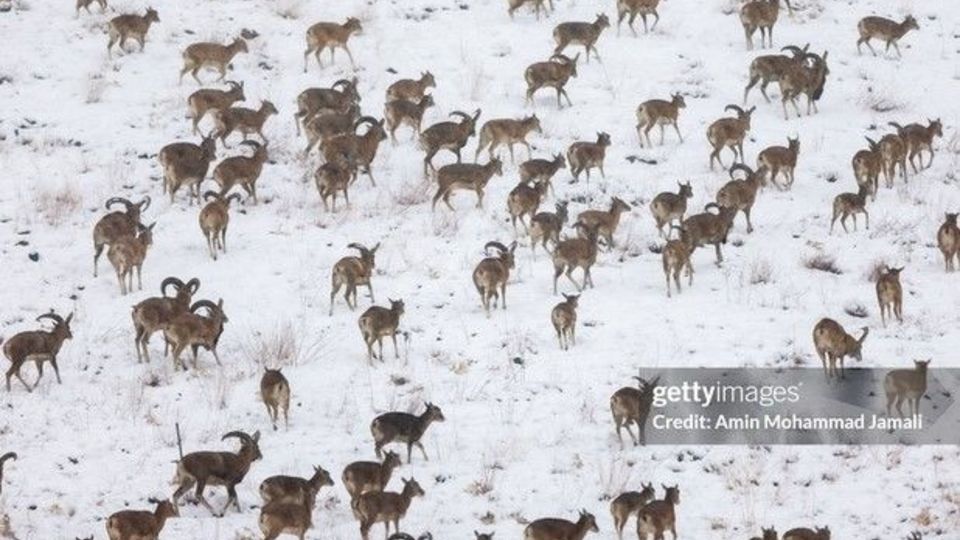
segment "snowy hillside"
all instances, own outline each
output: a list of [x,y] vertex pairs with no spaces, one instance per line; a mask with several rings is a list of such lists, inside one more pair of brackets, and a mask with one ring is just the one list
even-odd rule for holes
[[[340,472],[352,461],[374,459],[370,421],[386,411],[422,412],[426,401],[441,406],[447,421],[432,425],[422,439],[429,461],[418,454],[395,473],[389,489],[400,491],[400,478],[417,478],[426,495],[413,501],[400,530],[444,540],[472,539],[475,530],[517,540],[528,521],[549,516],[573,519],[582,508],[596,515],[600,531],[586,538],[615,539],[609,499],[642,483],[680,485],[677,531],[683,540],[749,539],[771,524],[779,530],[829,525],[835,540],[898,540],[919,529],[925,538],[960,539],[960,450],[956,447],[652,446],[620,450],[609,411],[609,397],[642,368],[721,366],[820,366],[810,335],[818,319],[832,317],[852,333],[869,326],[861,366],[911,367],[913,359],[933,358],[933,365],[960,367],[958,273],[946,273],[936,238],[945,212],[960,212],[960,61],[960,9],[949,2],[795,0],[793,17],[781,12],[772,49],[746,51],[735,0],[663,0],[655,32],[617,35],[614,1],[555,0],[555,12],[537,21],[528,6],[509,17],[505,0],[307,1],[228,0],[160,2],[142,54],[134,45],[108,59],[106,22],[120,13],[142,13],[148,5],[127,0],[76,17],[68,2],[17,0],[0,16],[0,252],[0,337],[51,325],[33,319],[46,311],[73,312],[72,334],[59,354],[60,386],[49,368],[32,394],[14,378],[11,392],[0,392],[0,452],[17,451],[19,459],[6,462],[0,499],[0,539],[106,538],[105,519],[117,510],[153,508],[147,498],[169,498],[178,455],[174,424],[181,425],[184,451],[237,449],[237,439],[220,440],[230,430],[261,431],[261,454],[237,489],[242,510],[217,519],[201,506],[183,504],[160,538],[205,540],[259,538],[259,482],[273,474],[308,475],[315,465],[329,469],[336,485],[322,489],[307,538],[333,540],[360,538]],[[300,91],[357,76],[363,114],[382,118],[386,87],[427,70],[438,80],[422,126],[446,120],[450,112],[482,110],[479,122],[537,114],[543,130],[528,137],[535,158],[566,152],[571,143],[610,133],[604,172],[573,183],[569,168],[559,171],[540,211],[570,200],[571,223],[583,209],[607,209],[613,196],[628,202],[610,251],[602,246],[592,273],[595,286],[581,295],[576,347],[561,352],[551,323],[553,268],[549,256],[512,229],[505,201],[520,177],[503,148],[503,174],[490,180],[482,210],[467,191],[430,210],[436,181],[422,178],[423,153],[406,127],[382,144],[372,167],[377,186],[363,176],[350,188],[350,207],[324,212],[312,176],[322,161],[316,150],[306,159],[292,119]],[[688,215],[700,212],[730,177],[708,167],[707,126],[741,103],[751,58],[807,42],[817,55],[829,50],[829,74],[817,114],[784,120],[775,83],[766,104],[755,88],[749,103],[757,106],[744,148],[749,166],[761,150],[799,136],[801,145],[793,190],[763,189],[752,212],[753,233],[738,215],[717,267],[711,245],[693,252],[694,284],[668,300],[650,201],[682,180],[693,184]],[[172,204],[163,192],[158,150],[174,141],[200,142],[192,132],[185,100],[199,86],[188,76],[178,85],[182,50],[195,41],[229,42],[245,28],[257,32],[226,78],[245,82],[246,107],[270,99],[280,112],[266,121],[270,157],[257,184],[260,203],[233,205],[225,254],[212,261],[198,225],[199,208],[181,190]],[[150,364],[137,364],[130,306],[154,295],[166,276],[202,281],[196,298],[223,299],[228,321],[218,347],[222,368],[202,349],[199,369],[176,373],[154,334]],[[894,131],[886,122],[925,122],[942,119],[934,164],[869,201],[870,228],[829,233],[834,196],[858,191],[849,160],[867,141]],[[369,364],[356,319],[372,303],[360,286],[358,311],[351,312],[339,296],[329,317],[330,273],[351,243],[380,244],[373,280],[377,306],[404,300],[398,360],[387,338],[385,363]],[[92,232],[108,197],[153,198],[142,222],[157,223],[143,269],[143,288],[123,297],[106,255],[92,278]],[[552,90],[543,90],[526,106],[524,69],[553,54],[552,28],[562,21],[592,21],[600,11],[613,21],[597,42],[601,61],[582,62],[565,88],[574,105],[558,110]],[[507,290],[508,308],[486,317],[470,277],[488,241],[520,242]],[[343,50],[303,73],[304,32],[316,21],[341,22],[353,15],[364,29],[348,41],[358,69],[352,70]],[[899,20],[910,12],[921,27],[899,40],[903,57],[856,55],[857,20],[871,14]],[[635,130],[637,104],[677,92],[686,98],[678,122],[683,144],[668,127],[664,146],[640,148]],[[273,431],[259,396],[263,366],[281,366],[293,389],[289,430]],[[872,275],[879,265],[903,266],[903,322],[881,325]],[[835,274],[805,267],[815,255],[834,259]],[[234,134],[216,158],[249,153]],[[206,498],[219,510],[227,500],[223,487],[209,487]],[[202,71],[203,82],[220,89],[215,71]],[[473,161],[477,137],[464,148],[464,161]],[[22,372],[31,385],[37,373],[30,361]],[[846,313],[859,303],[865,319]],[[559,292],[576,292],[563,277]],[[442,150],[437,166],[455,159]]]

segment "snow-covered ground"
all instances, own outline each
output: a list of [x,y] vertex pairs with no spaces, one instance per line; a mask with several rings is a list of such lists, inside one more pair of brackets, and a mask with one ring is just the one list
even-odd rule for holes
[[[521,538],[524,521],[551,515],[571,518],[583,507],[597,515],[601,538],[614,538],[607,498],[646,482],[681,486],[677,531],[685,539],[749,539],[759,528],[828,525],[838,539],[899,539],[915,528],[930,538],[960,539],[960,451],[955,447],[653,447],[619,450],[607,402],[639,367],[819,365],[809,335],[816,320],[829,315],[851,330],[869,324],[863,366],[908,366],[914,357],[959,367],[957,274],[945,274],[935,236],[944,212],[960,209],[958,9],[949,2],[797,0],[797,13],[776,25],[775,45],[810,43],[814,52],[829,50],[830,77],[817,115],[784,121],[778,102],[767,105],[755,90],[750,101],[758,106],[745,150],[750,164],[761,149],[799,135],[802,149],[793,191],[764,190],[754,210],[752,235],[739,217],[719,269],[710,248],[694,253],[695,285],[667,300],[649,201],[681,180],[693,182],[692,210],[712,200],[727,173],[707,169],[706,126],[741,99],[749,59],[733,0],[665,0],[657,31],[637,37],[608,28],[597,45],[603,61],[583,64],[567,88],[575,106],[558,111],[550,91],[524,106],[524,68],[551,55],[553,25],[605,12],[615,21],[614,3],[558,0],[556,13],[539,22],[524,8],[510,21],[504,0],[339,2],[229,0],[156,3],[161,21],[150,30],[145,51],[106,57],[104,25],[111,15],[145,9],[143,3],[121,0],[107,13],[75,16],[69,3],[22,0],[0,16],[0,251],[2,258],[0,336],[36,327],[34,316],[51,308],[74,313],[73,335],[60,354],[62,386],[48,373],[31,395],[18,384],[0,396],[0,451],[16,450],[21,458],[6,465],[0,534],[22,539],[105,538],[104,518],[119,509],[149,507],[147,497],[169,497],[177,453],[174,424],[180,422],[186,451],[236,448],[219,437],[229,430],[262,431],[262,455],[238,490],[244,510],[219,519],[190,504],[166,528],[162,538],[205,539],[257,538],[258,482],[273,474],[306,475],[315,464],[329,469],[338,485],[323,490],[309,538],[333,540],[359,537],[339,472],[351,461],[374,458],[368,422],[386,410],[420,411],[425,400],[441,406],[448,421],[432,426],[423,440],[431,461],[416,458],[394,475],[417,478],[427,494],[414,502],[401,528],[452,540],[495,529],[497,538]],[[486,210],[477,210],[471,194],[454,195],[455,213],[430,207],[431,186],[420,176],[422,153],[404,128],[398,145],[384,144],[374,166],[377,188],[362,177],[351,192],[351,209],[324,213],[311,178],[319,158],[302,159],[292,119],[298,92],[356,74],[365,113],[380,116],[386,85],[428,69],[438,78],[425,127],[455,110],[483,109],[481,120],[538,113],[544,133],[530,137],[535,155],[545,157],[605,130],[613,136],[604,178],[570,183],[569,169],[556,177],[557,197],[571,201],[572,214],[621,198],[634,205],[617,230],[618,248],[602,252],[581,305],[577,347],[561,353],[550,325],[552,265],[542,251],[532,256],[523,237],[509,288],[509,309],[485,318],[469,276],[487,241],[514,238],[504,203],[518,176],[510,161],[487,189]],[[193,140],[184,102],[197,84],[176,85],[183,47],[196,40],[228,41],[246,27],[260,33],[229,77],[245,81],[249,106],[270,98],[281,112],[266,124],[272,160],[259,180],[260,206],[244,203],[231,222],[226,256],[212,262],[197,225],[197,207],[162,197],[156,151],[173,140]],[[199,298],[224,299],[229,321],[219,348],[224,368],[201,352],[201,370],[175,374],[154,337],[152,365],[136,364],[129,306],[158,292],[159,281],[170,275],[201,278]],[[945,126],[933,167],[881,193],[869,207],[871,229],[828,235],[833,196],[855,189],[849,158],[892,122],[922,121],[940,116]],[[328,317],[329,271],[351,242],[378,243],[375,296],[406,301],[400,359],[369,367],[354,314],[340,301]],[[143,221],[158,223],[144,270],[144,290],[122,298],[105,256],[98,279],[91,278],[91,230],[109,196],[140,197],[154,197]],[[335,66],[301,72],[305,28],[320,20],[339,21],[358,16],[365,30],[350,41],[359,68],[354,74],[341,51]],[[674,92],[687,96],[679,125],[687,142],[641,150],[634,129],[637,103]],[[902,39],[903,60],[855,54],[856,20],[867,14],[899,17],[913,12],[921,28]],[[294,393],[290,430],[273,432],[258,397],[262,365],[284,365]],[[881,326],[870,275],[878,261],[904,267],[904,323]],[[840,275],[805,269],[802,260],[821,251],[835,257]],[[844,314],[853,302],[868,306],[866,320]],[[215,507],[226,501],[222,488],[213,488]]]

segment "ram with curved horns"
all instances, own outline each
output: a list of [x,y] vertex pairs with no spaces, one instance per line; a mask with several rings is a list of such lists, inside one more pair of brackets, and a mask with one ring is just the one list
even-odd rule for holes
[[189,116],[192,120],[193,132],[196,136],[200,134],[198,127],[201,120],[211,111],[229,108],[235,102],[245,101],[244,82],[228,81],[224,82],[229,86],[229,90],[225,91],[220,89],[202,88],[197,90],[190,95],[188,99]]
[[114,204],[122,204],[125,211],[113,211],[102,217],[96,224],[93,231],[94,255],[93,259],[94,265],[94,277],[98,276],[98,260],[105,247],[111,245],[121,238],[136,236],[141,220],[142,213],[150,206],[151,200],[149,196],[145,196],[139,203],[133,203],[124,197],[112,197],[106,201],[105,208],[109,211]]
[[70,313],[65,320],[52,310],[37,317],[37,321],[47,318],[55,322],[55,327],[50,331],[39,330],[19,332],[3,344],[3,354],[13,363],[6,373],[6,388],[9,392],[11,388],[11,377],[16,376],[29,392],[33,390],[21,376],[20,369],[27,360],[32,360],[37,364],[38,376],[34,388],[38,385],[43,373],[43,363],[48,360],[54,368],[58,384],[62,384],[57,363],[57,356],[65,340],[72,338],[70,324],[74,313]]
[[712,151],[710,155],[710,168],[713,169],[714,160],[718,161],[721,167],[725,167],[720,159],[720,152],[725,148],[730,148],[734,153],[734,161],[738,158],[743,162],[743,142],[751,127],[751,116],[756,108],[755,106],[745,110],[736,105],[730,104],[725,107],[724,111],[731,110],[737,114],[736,118],[727,117],[716,120],[708,127],[707,138],[712,147]]
[[788,120],[787,101],[791,102],[799,118],[801,114],[796,99],[802,94],[807,97],[807,115],[818,111],[816,103],[821,97],[825,86],[826,77],[830,72],[827,64],[828,50],[822,56],[812,53],[805,53],[803,62],[793,65],[779,80],[784,118]]
[[[172,350],[175,371],[179,367],[186,368],[179,357],[187,346],[191,347],[193,355],[193,367],[197,369],[197,359],[199,347],[203,347],[212,353],[218,365],[222,365],[218,356],[216,348],[224,329],[224,324],[229,320],[223,309],[223,300],[219,299],[217,303],[207,300],[200,300],[193,303],[190,307],[189,312],[180,314],[174,318],[163,328],[164,336]],[[195,313],[202,308],[207,308],[208,316],[202,316]]]
[[454,153],[457,157],[457,162],[461,163],[461,151],[466,145],[469,140],[476,132],[476,124],[481,114],[481,109],[477,109],[472,116],[462,111],[452,111],[449,116],[457,116],[461,118],[461,122],[446,121],[433,124],[420,134],[419,141],[421,148],[425,151],[424,166],[424,176],[428,176],[428,170],[437,171],[432,162],[433,157],[442,149],[446,149]]
[[195,498],[216,516],[213,507],[204,499],[204,490],[207,485],[221,485],[227,487],[228,499],[220,515],[224,515],[233,502],[238,512],[242,512],[237,497],[236,486],[242,482],[253,462],[263,458],[258,444],[261,432],[257,431],[251,436],[241,431],[231,431],[223,436],[221,440],[234,437],[240,440],[241,446],[238,452],[202,451],[181,455],[177,463],[176,482],[180,485],[171,498],[175,506],[180,498],[195,485]]
[[744,90],[744,105],[746,105],[750,90],[759,82],[761,83],[760,90],[765,100],[769,103],[770,99],[766,92],[767,86],[772,82],[779,81],[795,64],[802,64],[809,47],[809,42],[802,48],[793,45],[783,46],[780,50],[790,52],[791,56],[777,54],[773,55],[762,55],[754,58],[749,67],[749,81]]
[[357,89],[358,80],[355,76],[352,80],[342,79],[335,81],[330,88],[309,88],[300,93],[297,99],[297,111],[294,116],[298,136],[301,132],[301,124],[305,124],[318,115],[324,113],[347,113],[351,107],[360,103],[361,99]]
[[359,252],[359,256],[346,256],[340,259],[334,266],[331,273],[330,315],[333,314],[335,296],[342,287],[346,287],[344,299],[350,309],[357,309],[357,287],[364,284],[368,289],[371,302],[375,302],[371,280],[373,271],[375,267],[375,255],[380,246],[380,241],[371,248],[367,248],[359,243],[351,243],[346,247],[355,249]]
[[509,279],[510,270],[514,268],[515,264],[514,252],[517,245],[516,240],[508,247],[498,241],[491,241],[486,244],[484,249],[494,248],[497,252],[495,256],[484,258],[476,267],[472,276],[474,284],[480,296],[482,305],[487,316],[490,316],[491,299],[495,309],[498,303],[506,310],[506,286]]
[[[740,163],[735,163],[729,170],[730,181],[720,188],[716,195],[716,202],[719,207],[733,209],[735,218],[736,213],[743,212],[747,223],[747,232],[752,234],[753,230],[751,219],[751,212],[759,191],[765,184],[765,176],[762,172],[756,172],[747,165]],[[744,172],[743,178],[737,178],[736,171]]]
[[572,102],[565,90],[565,86],[570,78],[577,78],[577,62],[580,57],[579,53],[572,58],[559,54],[552,55],[548,61],[535,63],[528,66],[524,73],[524,77],[527,84],[526,103],[532,104],[534,93],[543,88],[555,88],[557,95],[557,101],[558,109],[563,109],[561,97],[566,98],[568,105],[572,107]]
[[[135,344],[139,364],[145,358],[149,363],[148,343],[151,336],[164,327],[177,316],[189,312],[190,304],[200,285],[199,279],[193,278],[186,283],[175,277],[167,277],[161,283],[161,297],[152,297],[140,302],[133,307],[132,316],[135,332]],[[166,291],[169,286],[174,286],[176,296],[168,297]]]
[[354,130],[367,123],[369,127],[364,134],[349,133],[335,136],[325,140],[319,146],[326,162],[332,162],[344,165],[354,170],[353,175],[355,182],[358,172],[363,172],[370,178],[372,186],[377,186],[371,170],[371,165],[377,154],[380,143],[387,139],[384,119],[378,119],[368,116],[361,116],[354,125]]

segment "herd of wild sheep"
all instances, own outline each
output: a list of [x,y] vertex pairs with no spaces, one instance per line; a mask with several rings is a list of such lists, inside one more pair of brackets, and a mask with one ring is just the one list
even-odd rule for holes
[[[553,264],[553,292],[562,274],[580,291],[595,284],[590,271],[603,250],[613,248],[621,215],[636,210],[615,196],[607,208],[584,211],[571,220],[566,201],[556,200],[554,211],[539,211],[546,198],[554,195],[552,178],[568,167],[575,182],[597,170],[602,177],[610,135],[601,131],[595,139],[572,142],[565,154],[533,158],[528,136],[542,132],[538,116],[490,119],[480,124],[481,111],[451,113],[452,119],[421,128],[425,111],[436,103],[428,92],[441,78],[426,70],[416,79],[400,79],[388,87],[382,119],[362,111],[357,78],[336,80],[330,87],[305,89],[295,100],[297,133],[305,136],[304,156],[318,149],[324,161],[313,175],[324,210],[336,213],[338,195],[349,205],[348,191],[362,174],[375,186],[378,147],[401,128],[409,129],[423,151],[423,175],[435,182],[434,209],[440,200],[452,211],[451,196],[471,191],[482,209],[487,182],[506,171],[499,152],[505,147],[513,164],[515,145],[525,146],[529,159],[518,165],[519,182],[505,202],[516,235],[518,220],[532,250],[546,250]],[[686,214],[693,186],[679,181],[676,192],[659,193],[648,206],[653,223],[666,242],[661,252],[667,297],[681,292],[681,274],[693,285],[692,257],[698,247],[714,246],[716,265],[723,263],[722,247],[740,212],[744,213],[747,234],[752,232],[751,212],[764,185],[790,191],[800,153],[800,137],[763,149],[750,167],[743,148],[755,107],[746,105],[755,85],[768,103],[767,85],[778,83],[783,116],[802,115],[799,100],[806,100],[806,114],[815,113],[829,76],[828,53],[813,53],[808,45],[782,47],[783,54],[758,55],[749,65],[743,103],[725,106],[733,114],[715,120],[698,140],[709,144],[709,165],[723,167],[731,177],[701,213]],[[248,52],[247,40],[240,36],[229,43],[194,42],[182,51],[181,83],[186,73],[203,86],[202,71],[214,69],[225,87],[196,89],[186,103],[193,131],[201,141],[169,143],[157,153],[165,192],[173,205],[184,191],[189,204],[204,204],[197,216],[211,259],[226,251],[232,204],[257,204],[258,183],[270,156],[265,127],[279,109],[267,100],[254,109],[236,105],[247,99],[243,82],[223,80],[236,55]],[[391,540],[413,539],[398,528],[414,500],[426,493],[414,478],[403,479],[401,491],[387,491],[390,480],[402,457],[385,446],[405,443],[408,464],[415,446],[427,460],[422,440],[431,424],[446,419],[439,406],[428,402],[419,416],[396,411],[378,416],[369,424],[378,461],[356,461],[344,467],[341,478],[363,539],[380,522]],[[217,348],[228,320],[224,300],[197,299],[201,281],[167,276],[160,284],[160,294],[133,305],[131,335],[139,362],[150,362],[150,337],[160,332],[175,369],[186,369],[185,352],[196,369],[201,347],[220,364]],[[182,453],[176,467],[177,490],[152,511],[119,511],[104,522],[111,540],[158,538],[166,519],[177,516],[180,499],[192,490],[195,501],[218,514],[204,497],[207,486],[222,486],[228,495],[220,516],[232,506],[242,513],[235,491],[260,456],[260,432],[237,431],[222,436],[239,442],[239,450]],[[861,213],[869,229],[868,203],[878,196],[881,175],[887,188],[930,166],[943,127],[938,119],[923,123],[891,124],[894,129],[851,157],[857,189],[834,197],[830,232],[838,220],[845,233]],[[154,224],[144,217],[152,201],[112,197],[104,204],[109,212],[93,225],[93,276],[105,249],[122,295],[142,289],[141,271],[154,239]],[[611,21],[602,12],[592,21],[563,22],[553,27],[554,51],[524,71],[527,104],[542,90],[554,90],[558,107],[575,106],[567,91],[580,63],[600,58],[601,36]],[[316,466],[310,478],[271,476],[258,487],[263,501],[258,523],[265,539],[291,534],[302,539],[312,526],[318,492],[335,484],[327,470]],[[29,393],[38,383],[48,361],[60,383],[57,355],[72,335],[71,318],[51,311],[36,318],[52,322],[52,329],[24,331],[5,340],[2,350],[11,364],[5,375],[8,393],[14,376]],[[639,540],[676,537],[680,487],[647,485],[614,498],[609,508],[619,538],[632,515]],[[471,277],[486,315],[507,307],[507,291],[519,241],[490,240],[485,247],[489,255],[477,264]],[[329,312],[332,317],[339,292],[350,309],[358,308],[357,288],[364,287],[374,303],[373,279],[379,245],[348,244],[356,254],[345,256],[332,267]],[[812,329],[813,342],[828,377],[842,377],[845,357],[860,358],[869,327],[855,337],[835,321],[824,317]],[[656,381],[639,379],[639,385],[620,388],[609,400],[618,438],[625,427],[634,445],[645,444],[644,427]],[[342,23],[318,22],[305,30],[304,70],[309,70],[311,54],[322,71],[326,49],[332,64],[341,48],[352,66],[351,37],[362,29],[360,21],[351,17]],[[404,301],[390,298],[388,306],[372,305],[359,316],[358,325],[370,362],[384,359],[383,340],[390,337],[395,354]],[[684,95],[673,93],[667,99],[646,100],[636,108],[638,145],[652,147],[650,132],[657,127],[661,146],[669,125],[680,143],[685,142],[677,121],[686,106]],[[525,527],[524,540],[580,540],[599,529],[594,515],[584,508],[575,519],[539,518]],[[781,7],[779,0],[752,0],[741,5],[739,16],[749,50],[759,29],[761,47],[771,47]],[[871,15],[862,19],[855,30],[857,54],[864,44],[876,56],[871,40],[901,53],[897,42],[918,25],[912,16],[899,22]],[[161,21],[158,11],[149,7],[141,14],[123,14],[109,20],[107,51],[123,50],[131,39],[142,52],[152,25]],[[288,417],[292,386],[280,370],[266,369],[260,391],[274,429]],[[875,285],[883,323],[902,320],[901,268],[886,268]],[[579,294],[563,294],[564,300],[551,309],[550,320],[562,350],[575,346]],[[659,0],[618,0],[618,31],[625,18],[634,36],[637,15],[647,32],[659,24]],[[960,231],[955,213],[948,214],[936,237],[948,273],[960,255]],[[795,527],[781,534],[765,528],[755,540],[829,540],[829,527]],[[555,11],[553,0],[507,0],[510,18],[527,5],[538,19]],[[919,362],[915,371],[900,369],[897,382],[908,389],[925,382],[926,363]],[[235,152],[210,168],[235,133],[249,153]],[[39,373],[32,387],[21,375],[22,365],[33,360]],[[475,163],[462,162],[461,153],[476,135]],[[433,161],[443,149],[456,155],[456,162],[437,167]],[[93,0],[77,0],[77,15],[89,10]],[[17,457],[12,451],[0,456],[0,489],[4,462]],[[202,136],[199,125],[212,119],[212,130]],[[495,534],[474,532],[477,540],[491,540]],[[733,155],[729,166],[720,157],[727,148]],[[583,46],[583,51],[571,56],[566,50]],[[211,175],[216,189],[203,189]]]

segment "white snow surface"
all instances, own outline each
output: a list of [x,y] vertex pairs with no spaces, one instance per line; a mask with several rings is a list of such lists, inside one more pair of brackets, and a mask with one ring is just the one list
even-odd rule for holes
[[[709,247],[694,253],[694,286],[667,300],[659,256],[648,248],[661,243],[647,207],[654,195],[692,181],[691,214],[711,200],[728,175],[707,167],[706,126],[740,100],[750,59],[764,51],[746,51],[733,0],[664,0],[658,29],[646,35],[616,34],[614,3],[558,0],[555,13],[539,21],[525,8],[511,22],[503,0],[439,0],[310,2],[299,0],[170,1],[156,4],[161,21],[150,30],[145,51],[106,56],[105,22],[114,14],[143,11],[145,3],[119,0],[105,13],[74,15],[70,3],[17,0],[0,18],[0,162],[1,336],[38,327],[35,316],[52,308],[74,314],[73,335],[60,354],[62,385],[48,371],[33,394],[17,383],[0,397],[0,451],[16,450],[20,460],[8,462],[0,504],[0,535],[25,539],[105,538],[105,517],[124,508],[150,508],[148,497],[169,497],[177,453],[174,424],[182,426],[185,451],[236,449],[236,440],[219,441],[230,430],[262,431],[262,454],[238,489],[243,510],[216,519],[200,506],[187,505],[166,525],[162,539],[262,538],[257,526],[259,481],[274,474],[307,475],[315,464],[329,469],[338,485],[323,489],[308,538],[334,540],[360,537],[339,473],[351,461],[374,458],[369,422],[386,410],[420,412],[426,400],[441,406],[448,421],[431,426],[424,439],[429,461],[416,454],[393,478],[416,477],[427,495],[414,501],[400,528],[414,535],[429,530],[437,540],[473,539],[473,531],[496,531],[496,538],[521,538],[525,521],[551,516],[573,519],[582,507],[597,515],[600,531],[587,538],[615,538],[608,498],[646,482],[681,486],[677,529],[681,539],[747,539],[774,523],[778,529],[829,524],[836,540],[899,539],[918,529],[929,538],[960,538],[960,451],[955,447],[619,447],[608,410],[608,397],[642,367],[818,365],[809,332],[826,315],[852,330],[869,325],[862,366],[908,366],[915,357],[957,367],[960,313],[956,274],[945,274],[935,235],[945,212],[959,209],[958,7],[949,2],[797,0],[794,18],[783,14],[775,32],[775,46],[809,43],[818,54],[829,49],[830,76],[817,114],[783,121],[775,84],[770,105],[753,91],[757,109],[745,150],[751,166],[759,150],[799,134],[802,150],[793,191],[763,190],[755,208],[751,235],[739,216],[719,269]],[[487,241],[514,239],[504,203],[518,176],[510,161],[487,189],[486,210],[475,209],[472,194],[455,194],[456,213],[429,205],[432,187],[421,175],[422,152],[403,128],[398,145],[384,143],[375,162],[376,189],[363,176],[351,190],[351,208],[324,212],[311,179],[320,158],[302,159],[292,117],[298,92],[356,74],[365,113],[380,117],[386,85],[427,68],[439,81],[423,126],[445,119],[450,111],[483,109],[481,120],[537,113],[544,133],[530,137],[535,156],[547,157],[603,130],[613,135],[604,177],[570,184],[569,168],[556,176],[557,197],[572,200],[571,213],[605,206],[617,195],[634,206],[619,226],[616,249],[602,252],[581,302],[577,347],[562,353],[550,325],[552,265],[541,250],[533,257],[523,236],[508,291],[508,308],[485,318],[469,276]],[[266,123],[272,159],[259,181],[260,205],[244,203],[233,214],[224,257],[211,261],[197,224],[198,213],[182,193],[172,205],[161,192],[157,150],[175,140],[196,141],[186,117],[186,97],[198,87],[189,77],[177,86],[182,50],[196,40],[228,41],[244,27],[259,31],[228,77],[246,82],[247,106],[270,98],[281,112]],[[130,305],[158,293],[159,281],[170,275],[203,280],[197,298],[224,299],[229,321],[219,347],[223,368],[202,350],[199,371],[174,372],[155,335],[150,365],[138,364],[133,346]],[[856,189],[849,159],[870,137],[927,117],[944,120],[933,166],[881,192],[870,210],[870,230],[828,235],[833,196]],[[377,243],[376,301],[405,300],[400,358],[369,366],[354,313],[338,298],[334,316],[327,316],[330,270],[352,242]],[[109,196],[154,197],[143,221],[157,223],[140,290],[122,297],[105,255],[93,279],[91,231]],[[551,55],[555,23],[590,19],[603,10],[614,20],[597,45],[603,62],[583,63],[567,88],[575,106],[558,111],[551,91],[539,93],[533,107],[524,105],[524,68]],[[349,41],[359,69],[354,73],[341,50],[334,65],[302,71],[305,28],[319,20],[340,21],[357,16],[365,29]],[[641,150],[634,129],[636,104],[677,91],[687,96],[680,120],[683,145],[668,131],[666,145]],[[901,40],[903,59],[856,54],[856,21],[870,13],[898,18],[913,12],[921,27]],[[904,323],[881,326],[870,274],[877,262],[905,267]],[[283,366],[294,393],[290,430],[272,430],[258,395],[264,365]],[[801,260],[819,250],[836,257],[840,276],[806,269]],[[866,320],[844,314],[852,301],[868,307]],[[218,508],[227,500],[223,488],[210,488],[209,500]],[[235,136],[220,158],[242,151]],[[632,154],[657,163],[629,163]],[[475,138],[463,155],[472,161]],[[360,289],[360,309],[371,305]]]

